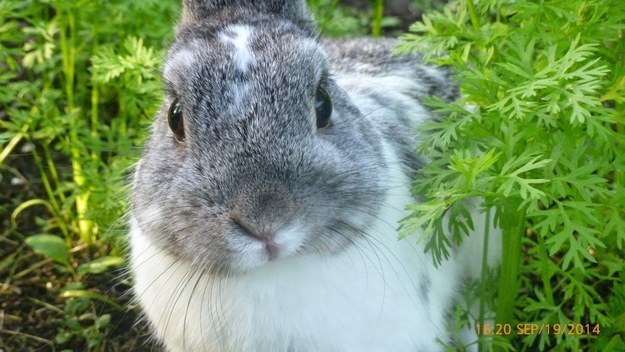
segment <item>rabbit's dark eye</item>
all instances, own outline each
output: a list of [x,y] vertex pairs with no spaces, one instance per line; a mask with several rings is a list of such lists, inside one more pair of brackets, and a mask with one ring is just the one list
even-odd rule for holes
[[178,99],[175,99],[171,105],[168,112],[168,122],[171,129],[175,136],[178,141],[182,141],[184,138],[184,127],[183,120],[182,107]]
[[326,128],[330,125],[332,112],[332,102],[330,97],[326,90],[319,86],[316,93],[315,105],[316,119],[316,125],[318,129],[322,129]]

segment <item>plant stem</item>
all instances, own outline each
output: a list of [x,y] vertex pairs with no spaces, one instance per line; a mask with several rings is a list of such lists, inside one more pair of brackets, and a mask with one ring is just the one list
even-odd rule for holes
[[472,0],[467,0],[467,7],[472,25],[475,29],[479,29],[480,28],[479,19],[477,15],[476,9],[474,4]]
[[519,277],[521,258],[521,243],[525,228],[525,223],[524,212],[518,209],[522,200],[515,198],[510,198],[505,201],[502,219],[503,231],[502,236],[502,257],[501,272],[499,280],[498,299],[496,313],[496,322],[499,324],[513,324],[513,314],[519,287]]
[[[487,275],[489,269],[488,264],[488,246],[490,234],[490,213],[491,209],[487,208],[485,215],[485,228],[483,244],[482,261],[481,265],[480,284],[480,296],[479,307],[478,320],[477,324],[484,325],[485,317],[485,304],[488,298],[486,292],[488,288]],[[479,341],[478,348],[479,352],[483,351],[484,345]]]
[[383,16],[383,0],[374,0],[374,4],[373,25],[372,32],[373,36],[378,37],[382,36],[381,35],[381,24]]
[[[49,145],[46,143],[42,143],[42,147],[46,161],[47,168],[55,185],[55,189],[60,190],[62,189],[61,181],[58,175],[57,169],[51,156],[49,149]],[[58,196],[61,204],[65,204],[66,200],[65,194],[61,191],[58,191]]]
[[[99,118],[99,85],[94,82],[91,93],[91,137],[95,140],[101,140],[98,132]],[[92,164],[97,166],[101,159],[99,151],[94,149],[91,153]]]
[[93,222],[84,218],[88,209],[88,202],[90,191],[84,189],[86,181],[83,171],[80,159],[81,153],[79,146],[81,145],[78,134],[79,123],[78,123],[75,109],[74,92],[76,48],[76,30],[75,17],[72,8],[66,7],[63,9],[59,9],[59,15],[64,26],[60,32],[63,64],[65,80],[65,89],[67,100],[67,112],[70,117],[70,134],[71,150],[70,152],[72,160],[73,178],[77,188],[76,203],[76,210],[77,214],[79,235],[82,241],[87,244],[91,244],[93,240]]
[[21,131],[16,134],[12,138],[4,149],[0,153],[0,164],[2,164],[5,159],[10,155],[13,150],[25,135],[26,131],[28,130],[29,126],[30,125],[26,124],[24,125],[23,125]]
[[549,262],[550,260],[547,254],[543,236],[536,234],[539,248],[541,265],[541,278],[543,285],[544,291],[550,304],[555,305],[553,298],[553,292],[550,281],[551,276],[549,273]]
[[39,155],[34,148],[31,153],[36,164],[38,169],[41,180],[47,195],[49,199],[49,203],[51,206],[51,211],[57,222],[59,227],[65,238],[68,243],[71,243],[70,233],[62,215],[62,209],[56,198],[55,192],[54,192],[47,175],[44,169],[43,164]]

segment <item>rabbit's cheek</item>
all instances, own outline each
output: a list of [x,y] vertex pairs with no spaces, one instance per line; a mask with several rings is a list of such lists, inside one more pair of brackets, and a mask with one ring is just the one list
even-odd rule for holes
[[151,204],[144,208],[140,209],[136,212],[137,222],[139,227],[143,227],[148,226],[162,220],[164,214],[163,210],[156,204]]
[[304,224],[295,223],[279,230],[276,234],[274,241],[275,246],[279,249],[278,258],[281,258],[293,255],[299,252],[306,241],[309,231],[304,226]]

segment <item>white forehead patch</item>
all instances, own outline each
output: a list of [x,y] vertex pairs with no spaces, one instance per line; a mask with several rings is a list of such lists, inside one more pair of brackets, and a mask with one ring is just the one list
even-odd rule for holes
[[242,72],[246,72],[248,67],[255,60],[249,46],[249,38],[253,30],[249,26],[237,25],[228,27],[225,31],[220,34],[220,39],[225,42],[232,44],[235,48],[234,58],[238,70]]

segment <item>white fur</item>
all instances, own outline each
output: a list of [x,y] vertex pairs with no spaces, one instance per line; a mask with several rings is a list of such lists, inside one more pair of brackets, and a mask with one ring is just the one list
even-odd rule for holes
[[[251,269],[256,268],[266,263],[271,258],[266,248],[266,244],[248,236],[233,236],[227,239],[229,247],[235,251],[238,255],[233,258],[235,267],[242,269]],[[278,258],[284,258],[295,254],[307,239],[305,234],[309,233],[307,227],[302,223],[296,220],[295,224],[281,227],[277,230],[271,244],[280,250],[273,254]]]
[[[250,65],[254,63],[255,59],[252,51],[249,46],[249,40],[253,30],[251,27],[243,25],[232,25],[222,32],[220,34],[220,39],[224,42],[233,46],[234,46],[234,61],[237,68],[240,72],[245,73],[248,71]],[[234,96],[233,109],[239,106],[249,91],[249,85],[245,82],[238,82],[237,84],[233,89]]]
[[[385,155],[391,169],[392,194],[381,200],[383,211],[369,233],[372,239],[362,240],[337,255],[318,255],[294,256],[273,261],[244,275],[217,278],[191,271],[190,263],[178,261],[156,247],[140,229],[135,219],[131,220],[132,263],[136,281],[136,294],[160,338],[171,351],[440,351],[442,347],[435,339],[445,338],[448,325],[445,314],[453,299],[459,271],[455,261],[449,261],[434,269],[431,258],[423,252],[422,245],[414,245],[414,237],[397,241],[396,223],[407,214],[403,207],[411,201],[409,185],[389,147],[385,145]],[[419,293],[421,280],[429,276],[431,282],[425,302]],[[295,230],[290,230],[283,240],[297,241]]]
[[243,72],[247,71],[248,67],[254,60],[253,54],[249,47],[249,38],[252,34],[252,30],[249,26],[239,25],[233,25],[220,34],[221,40],[232,44],[235,48],[234,58],[238,69]]
[[283,257],[292,255],[303,245],[306,238],[302,233],[302,229],[306,229],[306,225],[302,223],[296,222],[295,224],[285,228],[279,229],[274,238],[274,242],[280,249],[279,257]]

